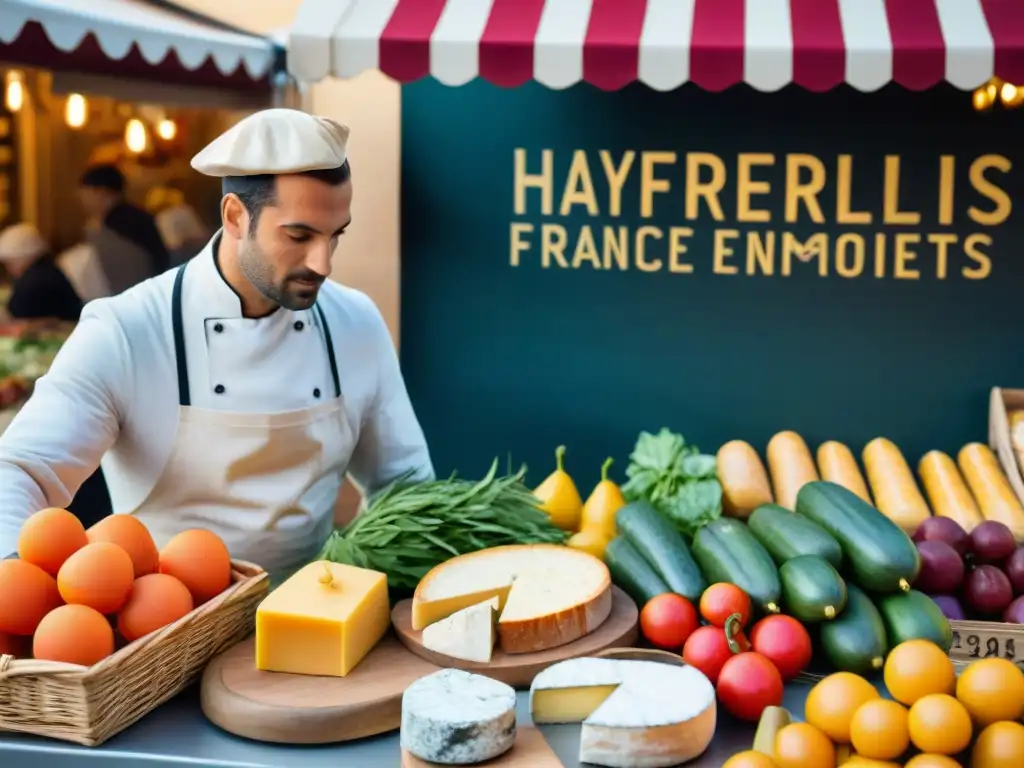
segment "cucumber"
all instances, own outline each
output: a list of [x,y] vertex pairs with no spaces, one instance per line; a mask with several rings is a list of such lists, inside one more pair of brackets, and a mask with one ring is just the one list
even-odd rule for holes
[[726,582],[734,584],[744,590],[755,604],[767,613],[778,613],[781,596],[781,587],[778,571],[770,555],[741,521],[720,517],[699,529],[694,539],[692,550],[698,564],[709,583]]
[[814,481],[804,485],[797,494],[796,512],[814,521],[836,538],[842,548],[847,568],[860,586],[870,591],[884,593],[909,590],[921,567],[920,556],[913,542],[898,526],[851,491],[837,484],[825,481]]
[[618,533],[626,538],[672,591],[695,602],[699,600],[706,586],[705,580],[681,534],[652,506],[645,502],[635,502],[626,505],[616,513],[615,520]]
[[668,586],[627,539],[620,535],[607,544],[604,555],[604,560],[609,569],[613,582],[627,593],[641,609],[651,598],[672,591]]
[[843,566],[843,552],[837,540],[822,527],[805,516],[798,515],[775,504],[766,504],[757,508],[747,520],[748,527],[752,533],[780,566],[790,559],[803,555],[816,555],[822,557],[838,570]]
[[779,576],[782,589],[783,605],[786,612],[804,623],[812,623],[835,619],[845,608],[847,601],[847,587],[841,576],[826,559],[815,555],[802,555],[787,561],[779,568]]
[[865,674],[882,669],[888,650],[886,629],[881,615],[869,597],[859,587],[848,583],[846,608],[834,621],[824,622],[820,627],[821,644],[830,663],[836,670],[860,674]]
[[890,648],[909,640],[918,639],[928,640],[939,646],[944,652],[948,652],[952,644],[952,630],[948,620],[944,615],[938,605],[922,592],[911,590],[905,593],[889,594],[877,597],[877,606],[884,623]]

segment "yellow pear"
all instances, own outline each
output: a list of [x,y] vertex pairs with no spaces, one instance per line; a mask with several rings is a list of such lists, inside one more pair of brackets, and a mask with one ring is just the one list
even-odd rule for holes
[[541,502],[539,508],[548,513],[553,523],[562,530],[573,531],[577,529],[582,511],[582,500],[574,482],[564,469],[565,446],[559,446],[556,450],[556,469],[535,489],[534,494]]
[[626,501],[618,485],[607,477],[614,459],[609,457],[603,464],[601,474],[601,481],[597,484],[584,504],[580,526],[582,530],[594,530],[599,531],[608,538],[614,538],[616,534],[615,521],[615,516],[618,510],[625,506]]

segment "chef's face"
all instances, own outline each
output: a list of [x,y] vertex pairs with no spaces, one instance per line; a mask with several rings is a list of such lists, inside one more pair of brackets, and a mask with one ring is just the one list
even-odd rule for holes
[[239,264],[247,279],[268,299],[289,310],[296,311],[308,309],[315,303],[320,286],[330,274],[332,257],[340,237],[351,222],[352,180],[333,185],[309,176],[289,175],[277,177],[274,203],[263,206],[254,229],[246,221],[239,249]]

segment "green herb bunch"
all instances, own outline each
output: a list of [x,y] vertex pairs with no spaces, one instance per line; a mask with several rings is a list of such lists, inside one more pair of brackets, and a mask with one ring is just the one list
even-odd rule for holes
[[319,558],[387,573],[389,587],[400,592],[412,590],[429,570],[454,556],[501,545],[543,543],[563,544],[567,535],[551,523],[549,516],[538,508],[539,501],[523,483],[526,472],[525,465],[515,474],[497,476],[499,463],[496,458],[487,475],[479,481],[460,479],[454,475],[444,480],[410,483],[408,474],[399,478],[370,498],[367,509],[346,526],[330,535]]

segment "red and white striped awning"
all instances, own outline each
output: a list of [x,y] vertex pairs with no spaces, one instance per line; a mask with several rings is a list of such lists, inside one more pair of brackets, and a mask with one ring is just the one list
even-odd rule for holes
[[462,85],[478,77],[509,88],[533,79],[551,88],[566,88],[582,80],[611,91],[638,80],[657,90],[670,90],[688,82],[716,91],[741,82],[767,92],[793,83],[819,92],[846,83],[862,91],[872,91],[894,81],[910,89],[924,89],[943,81],[970,90],[997,76],[1009,82],[1024,83],[1024,0],[304,0],[289,38],[288,69],[302,82],[316,82],[330,75],[347,78],[374,68],[403,83],[430,75],[446,85]]

